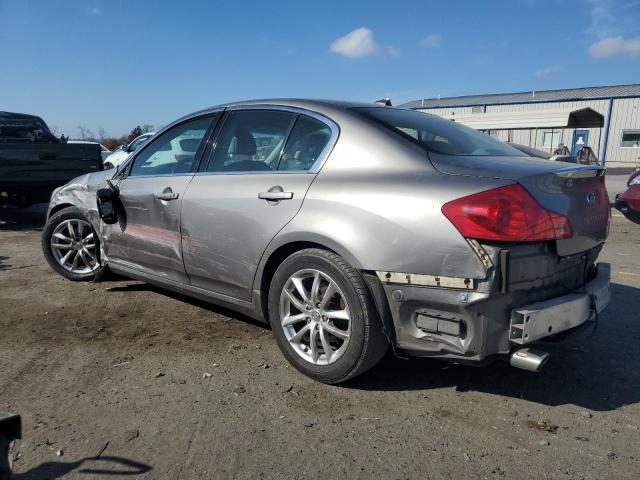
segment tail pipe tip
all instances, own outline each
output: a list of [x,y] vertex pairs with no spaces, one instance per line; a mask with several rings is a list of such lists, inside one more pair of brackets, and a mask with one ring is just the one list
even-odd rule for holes
[[550,356],[547,352],[529,348],[522,348],[511,353],[510,358],[510,364],[511,366],[533,372],[539,372],[546,363]]

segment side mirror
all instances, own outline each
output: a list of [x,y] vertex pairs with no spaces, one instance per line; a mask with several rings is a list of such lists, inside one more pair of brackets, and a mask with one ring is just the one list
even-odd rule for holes
[[133,150],[130,148],[130,144],[126,144],[128,145],[123,146],[123,150],[127,153],[129,153]]
[[110,184],[110,188],[102,188],[97,191],[97,207],[100,218],[107,224],[115,224],[118,220],[118,216],[116,207],[116,203],[118,198],[118,189]]

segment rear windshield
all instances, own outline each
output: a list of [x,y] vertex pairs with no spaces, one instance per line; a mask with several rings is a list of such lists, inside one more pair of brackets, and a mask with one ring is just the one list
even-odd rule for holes
[[433,115],[415,111],[380,107],[359,107],[354,110],[379,123],[409,140],[419,145],[429,152],[452,155],[491,156],[523,156],[522,152],[481,132],[457,123]]

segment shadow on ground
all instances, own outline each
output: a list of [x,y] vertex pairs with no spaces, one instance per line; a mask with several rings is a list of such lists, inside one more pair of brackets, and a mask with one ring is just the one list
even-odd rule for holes
[[151,471],[152,467],[143,463],[121,457],[113,456],[103,456],[99,457],[89,457],[72,462],[45,462],[23,473],[13,475],[14,480],[40,480],[45,479],[52,480],[61,478],[67,474],[77,470],[77,473],[94,475],[117,476],[124,476],[139,475]]
[[0,206],[0,230],[28,230],[41,229],[45,223],[47,208],[47,204],[40,204],[27,208],[20,208],[9,206]]
[[[629,339],[640,338],[640,322],[636,322],[636,312],[640,311],[640,289],[620,284],[611,284],[611,304],[599,317],[597,325],[591,324],[561,342],[540,344],[539,348],[551,353],[551,358],[541,373],[536,374],[514,368],[501,361],[479,368],[453,364],[435,360],[414,358],[406,360],[395,358],[390,352],[377,367],[343,386],[349,389],[389,391],[424,390],[453,387],[460,391],[475,391],[522,399],[550,406],[570,404],[597,411],[611,411],[640,401],[640,349]],[[264,329],[265,324],[227,309],[142,283],[113,287],[107,291],[152,291]]]
[[[257,327],[271,329],[268,324],[227,308],[171,291],[146,283],[133,283],[125,285],[107,288],[106,292],[131,292],[148,291],[167,296],[176,300],[188,303],[216,314],[226,317],[232,318]],[[128,280],[125,278],[109,273],[109,277],[106,281],[119,280]]]
[[389,354],[379,366],[350,382],[346,387],[355,389],[397,391],[455,387],[457,391],[475,391],[523,399],[550,406],[570,404],[597,411],[615,410],[626,405],[637,404],[640,400],[640,351],[635,343],[640,336],[640,327],[636,312],[640,311],[640,289],[620,284],[612,284],[612,295],[611,304],[600,316],[595,331],[592,325],[558,343],[541,343],[539,348],[551,352],[551,358],[541,373],[536,374],[513,368],[501,360],[482,368],[450,364],[427,359],[400,360]]

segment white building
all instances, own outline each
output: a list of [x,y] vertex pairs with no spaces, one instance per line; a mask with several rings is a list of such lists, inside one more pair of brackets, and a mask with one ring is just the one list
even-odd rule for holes
[[531,146],[551,152],[560,144],[564,144],[574,153],[583,146],[590,146],[602,163],[623,162],[631,165],[640,164],[640,84],[629,85],[593,87],[571,89],[424,99],[407,103],[401,106],[427,112],[462,123],[487,133],[501,140]]

